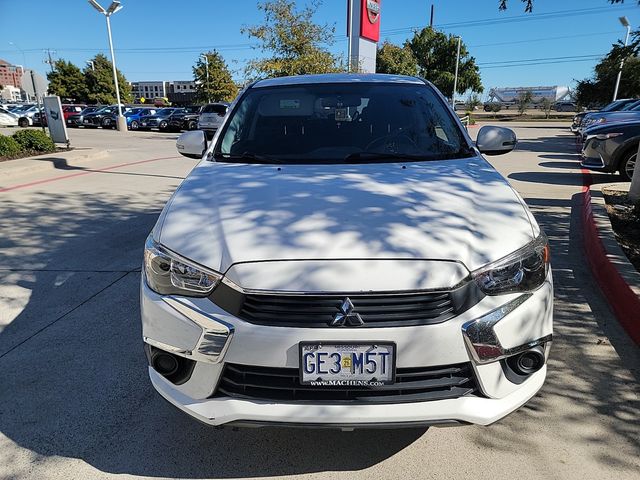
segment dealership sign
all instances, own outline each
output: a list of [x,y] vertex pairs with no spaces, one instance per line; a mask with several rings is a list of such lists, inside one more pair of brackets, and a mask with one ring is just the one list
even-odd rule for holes
[[380,4],[381,0],[361,0],[360,36],[371,41],[378,42],[380,34],[380,14],[381,6]]

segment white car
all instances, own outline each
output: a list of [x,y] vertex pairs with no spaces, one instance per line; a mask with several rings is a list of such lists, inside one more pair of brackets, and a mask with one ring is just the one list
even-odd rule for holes
[[203,106],[199,115],[197,128],[206,132],[208,137],[212,137],[221,125],[230,105],[223,103],[212,103]]
[[9,127],[18,126],[18,117],[7,110],[3,108],[0,108],[0,127]]
[[142,331],[152,385],[168,401],[194,418],[212,425],[291,425],[348,429],[387,426],[491,424],[525,404],[543,385],[552,337],[553,290],[547,239],[522,199],[482,156],[506,153],[516,147],[515,133],[502,127],[482,127],[475,144],[436,88],[419,78],[373,74],[328,74],[260,80],[243,90],[208,147],[203,131],[184,132],[177,142],[180,153],[202,159],[167,203],[146,243],[141,288]]

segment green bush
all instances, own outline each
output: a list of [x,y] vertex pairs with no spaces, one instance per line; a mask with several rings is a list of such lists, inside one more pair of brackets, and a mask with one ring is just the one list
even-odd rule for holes
[[13,139],[21,146],[23,150],[42,152],[51,152],[55,151],[55,145],[49,136],[40,130],[19,130],[12,135]]
[[19,154],[22,150],[20,145],[13,137],[5,136],[0,134],[0,157],[13,156]]

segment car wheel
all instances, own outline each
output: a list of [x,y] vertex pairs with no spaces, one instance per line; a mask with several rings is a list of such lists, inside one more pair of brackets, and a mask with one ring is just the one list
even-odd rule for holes
[[190,121],[188,124],[188,130],[196,130],[197,128],[197,122],[195,121]]
[[636,163],[637,155],[637,147],[634,147],[633,149],[626,153],[621,164],[620,169],[620,173],[625,181],[631,181],[631,180]]
[[139,127],[139,125],[137,121],[133,120],[130,124],[130,129],[133,130],[137,130]]
[[18,126],[24,128],[29,126],[29,124],[28,119],[27,119],[23,117],[18,120]]
[[161,121],[159,124],[159,130],[163,131],[167,129],[168,124],[167,121]]
[[102,122],[102,127],[105,128],[112,128],[111,121],[111,119],[107,118],[105,118]]

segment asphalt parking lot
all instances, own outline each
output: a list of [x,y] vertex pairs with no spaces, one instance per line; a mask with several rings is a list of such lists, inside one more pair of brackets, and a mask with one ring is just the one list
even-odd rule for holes
[[[201,425],[169,406],[154,392],[147,378],[139,325],[138,288],[143,243],[165,201],[196,162],[176,155],[174,134],[136,132],[123,135],[113,131],[70,130],[75,147],[108,152],[101,159],[79,161],[71,165],[55,154],[40,159],[53,167],[0,180],[0,458],[0,479],[203,478],[386,478],[499,479],[518,478],[589,479],[640,479],[640,354],[620,328],[590,276],[579,242],[581,226],[575,211],[583,181],[568,124],[512,124],[520,140],[516,152],[489,159],[525,199],[550,238],[555,286],[555,335],[547,381],[541,392],[527,406],[492,426],[421,430],[333,432],[300,429],[220,430]],[[618,177],[594,173],[593,182],[614,182]]]

